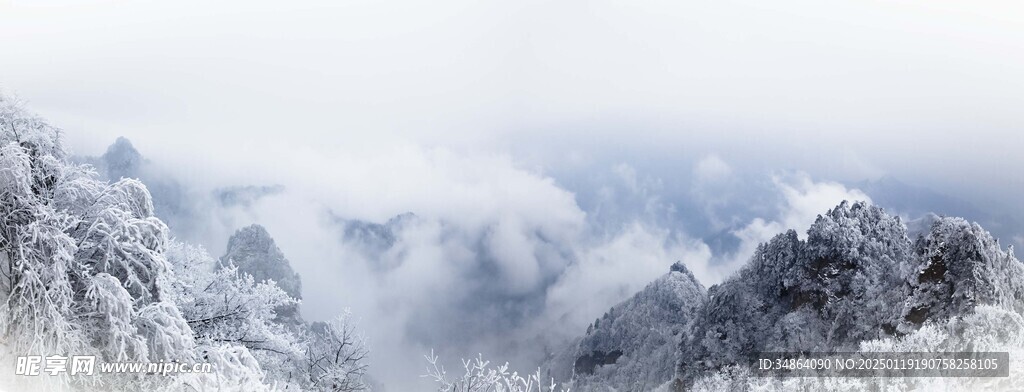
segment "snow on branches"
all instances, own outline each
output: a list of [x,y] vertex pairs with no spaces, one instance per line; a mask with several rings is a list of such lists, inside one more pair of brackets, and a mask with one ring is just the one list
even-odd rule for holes
[[[168,227],[157,217],[149,191],[140,180],[124,178],[111,183],[99,179],[94,168],[69,162],[60,140],[60,131],[41,119],[24,111],[16,101],[0,95],[0,358],[5,363],[13,355],[94,355],[104,362],[208,362],[214,366],[214,373],[160,377],[132,374],[42,378],[45,389],[104,390],[113,387],[126,390],[212,390],[217,389],[268,390],[272,389],[354,391],[367,389],[363,379],[367,350],[346,317],[318,328],[301,322],[297,315],[282,324],[275,314],[278,309],[295,309],[298,303],[271,279],[258,281],[230,265],[218,266],[203,249],[171,241]],[[10,387],[0,378],[0,389]]]
[[543,380],[539,368],[534,374],[521,375],[517,372],[510,371],[508,363],[494,367],[480,355],[476,358],[471,360],[462,360],[464,371],[462,375],[455,378],[449,376],[442,365],[438,364],[438,357],[432,352],[425,357],[428,364],[426,377],[431,379],[438,384],[436,391],[443,392],[569,392],[569,389],[560,389],[552,378],[548,384]]

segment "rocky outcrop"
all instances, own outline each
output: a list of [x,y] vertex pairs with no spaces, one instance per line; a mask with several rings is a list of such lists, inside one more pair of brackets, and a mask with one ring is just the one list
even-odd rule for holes
[[[242,272],[252,275],[256,282],[272,280],[291,297],[301,300],[301,280],[281,251],[276,245],[273,239],[263,226],[255,224],[238,230],[229,240],[226,253],[220,258],[221,265],[234,265]],[[297,305],[286,307],[277,311],[279,318],[299,320]]]

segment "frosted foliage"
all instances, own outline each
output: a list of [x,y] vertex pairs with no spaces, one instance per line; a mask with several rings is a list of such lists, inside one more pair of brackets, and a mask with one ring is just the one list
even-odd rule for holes
[[23,105],[16,99],[0,94],[0,144],[16,143],[28,147],[34,155],[49,156],[59,159],[64,159],[66,154],[61,141],[61,131],[37,116],[29,113],[23,109]]
[[209,275],[213,271],[214,261],[202,247],[174,240],[170,240],[165,250],[164,255],[170,267],[170,274],[166,275],[158,282],[162,292],[167,300],[178,304],[186,318],[189,317],[190,312],[185,305],[193,304],[195,300],[194,296],[196,292],[205,289],[201,285],[213,282]]
[[204,249],[173,241],[169,246],[167,254],[173,269],[174,278],[165,283],[167,296],[179,306],[196,339],[207,345],[232,344],[247,347],[258,360],[268,365],[266,371],[270,380],[285,383],[297,381],[296,373],[301,373],[301,366],[303,330],[289,329],[275,322],[275,307],[297,303],[272,282],[255,283],[250,275],[240,273],[233,267],[214,269],[215,262]]
[[14,142],[10,142],[0,148],[0,191],[6,196],[10,198],[21,198],[28,197],[31,193],[31,162],[28,155],[21,146]]
[[119,279],[135,300],[141,304],[158,301],[160,297],[156,278],[168,268],[162,252],[167,240],[167,228],[160,220],[152,216],[152,204],[144,185],[135,180],[123,179],[104,189],[87,212],[76,233],[81,239],[77,256],[83,263],[92,266],[96,271],[107,273]]
[[234,267],[195,275],[190,278],[183,277],[189,291],[177,294],[182,309],[190,325],[192,325],[198,337],[217,342],[231,342],[250,345],[255,349],[266,349],[287,350],[287,347],[275,347],[273,336],[280,333],[278,325],[273,322],[275,307],[296,302],[272,283],[255,283],[250,275],[238,273]]
[[363,379],[367,366],[365,360],[368,354],[364,338],[355,332],[355,326],[350,314],[347,312],[325,323],[314,324],[309,345],[306,351],[307,364],[309,368],[312,385],[319,390],[338,391],[357,391],[367,389]]
[[101,273],[91,278],[85,297],[88,312],[83,316],[92,321],[88,329],[93,331],[93,343],[100,351],[103,358],[110,361],[119,361],[146,360],[148,351],[145,340],[139,333],[132,321],[137,316],[130,296],[117,279],[105,273]]
[[190,360],[195,346],[191,329],[174,304],[167,302],[158,302],[147,305],[140,310],[135,324],[141,333],[146,336],[151,360]]
[[213,373],[195,373],[181,376],[176,378],[166,387],[166,391],[185,391],[189,390],[204,391],[248,391],[257,392],[278,390],[264,382],[265,374],[256,358],[244,347],[225,344],[207,347],[202,352],[203,359],[212,365]]
[[[76,299],[83,291],[81,285],[84,268],[74,257],[77,241],[67,233],[76,221],[75,217],[55,208],[50,203],[56,185],[62,175],[63,163],[53,155],[64,156],[58,142],[50,139],[59,133],[38,119],[23,112],[7,98],[0,97],[0,179],[0,301],[0,328],[4,353],[34,353],[93,352],[81,322],[82,305]],[[67,382],[63,377],[58,382]]]
[[[125,179],[112,183],[100,181],[92,167],[68,163],[56,129],[24,111],[10,99],[0,96],[0,334],[0,362],[12,363],[18,355],[97,355],[100,362],[117,361],[141,362],[152,361],[212,362],[215,373],[155,377],[143,374],[99,374],[89,377],[0,377],[0,389],[11,390],[241,390],[270,390],[274,385],[292,390],[313,390],[303,360],[310,333],[305,325],[292,325],[290,330],[274,322],[274,307],[297,304],[272,281],[258,282],[232,268],[213,271],[211,259],[203,250],[170,241],[167,227],[156,216],[148,190],[140,181]],[[178,257],[179,267],[172,269],[167,256]],[[262,369],[260,360],[270,365],[268,370]]]
[[[73,256],[75,241],[65,233],[72,221],[71,217],[57,212],[45,205],[36,201],[34,193],[18,194],[10,191],[20,192],[27,189],[19,187],[4,187],[0,205],[0,234],[0,250],[0,272],[0,298],[5,299],[0,306],[0,326],[6,333],[12,348],[18,351],[39,352],[81,347],[84,343],[82,335],[74,320],[75,305],[73,301],[75,291],[71,276],[80,269]],[[3,154],[14,153],[5,148]]]
[[426,357],[428,365],[426,376],[436,382],[436,392],[569,392],[569,389],[561,389],[553,379],[545,380],[540,374],[540,370],[533,374],[521,375],[516,372],[510,372],[508,364],[497,366],[492,366],[489,361],[485,361],[482,356],[472,360],[463,360],[463,373],[459,376],[451,377],[438,362],[438,358],[432,353]]
[[243,347],[261,364],[265,383],[285,390],[356,391],[368,389],[364,377],[367,367],[368,350],[362,337],[356,332],[355,325],[348,313],[325,323],[295,324],[290,320],[283,322],[276,313],[279,309],[297,306],[299,302],[290,296],[272,280],[258,282],[250,275],[232,265],[222,266],[200,248],[172,241],[167,248],[167,255],[173,270],[173,277],[164,284],[168,298],[178,304],[200,344],[208,347],[226,344]]
[[745,368],[733,367],[711,373],[696,380],[693,385],[694,391],[763,391],[796,390],[861,391],[865,390],[906,391],[976,391],[984,390],[999,391],[1017,390],[1024,380],[1024,364],[1014,360],[1024,353],[1024,319],[1017,313],[998,307],[982,305],[969,314],[940,323],[927,323],[913,333],[898,338],[894,337],[865,341],[860,344],[860,352],[905,352],[1010,351],[1010,377],[976,378],[800,378],[775,379],[750,377]]

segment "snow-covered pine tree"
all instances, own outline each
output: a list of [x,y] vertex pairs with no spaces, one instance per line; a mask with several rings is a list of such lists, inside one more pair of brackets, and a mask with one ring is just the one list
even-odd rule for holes
[[[214,366],[214,374],[192,373],[168,377],[143,373],[103,374],[87,377],[0,377],[0,389],[27,390],[151,390],[158,391],[238,389],[256,391],[277,389],[339,391],[363,390],[366,349],[345,317],[327,324],[328,329],[312,329],[300,321],[281,324],[275,310],[294,308],[297,302],[272,280],[258,280],[230,265],[220,269],[205,250],[170,240],[169,230],[156,215],[148,189],[139,180],[122,178],[112,183],[102,180],[90,166],[71,163],[61,142],[61,131],[25,111],[18,102],[0,94],[0,361],[11,363],[16,355],[95,355],[99,361],[156,362],[160,361],[209,362]],[[345,360],[320,361],[311,367],[306,358],[314,349],[346,354]]]

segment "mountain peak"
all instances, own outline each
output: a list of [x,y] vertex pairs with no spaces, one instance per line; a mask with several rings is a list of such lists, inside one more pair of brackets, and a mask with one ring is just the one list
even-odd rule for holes
[[681,273],[685,275],[690,279],[694,281],[698,281],[693,274],[686,266],[682,261],[677,261],[671,265],[669,272],[672,273],[672,272]]
[[138,172],[143,161],[143,157],[128,139],[124,137],[118,137],[113,144],[111,144],[101,158],[107,177],[113,180],[121,178],[134,178],[138,177]]
[[264,226],[257,224],[251,224],[251,225],[240,228],[229,238],[228,249],[243,248],[263,250],[265,252],[272,252],[271,248],[276,248],[274,241]]
[[670,271],[653,282],[629,299],[613,307],[589,327],[587,334],[576,344],[571,373],[566,367],[567,363],[553,364],[551,368],[559,375],[576,374],[576,389],[589,390],[602,384],[606,384],[622,390],[630,390],[639,385],[655,386],[666,381],[674,375],[677,352],[685,326],[693,320],[706,298],[706,290],[682,262],[678,261],[670,267]]
[[241,271],[252,275],[256,281],[273,280],[287,293],[294,298],[301,298],[301,281],[299,275],[294,272],[289,262],[278,247],[266,228],[258,224],[253,224],[238,230],[230,237],[225,255],[221,257],[222,264],[233,263]]

